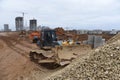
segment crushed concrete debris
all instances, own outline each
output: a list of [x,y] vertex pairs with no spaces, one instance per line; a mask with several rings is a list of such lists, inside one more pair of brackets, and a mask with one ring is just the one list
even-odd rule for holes
[[114,41],[120,40],[120,33],[119,33],[107,41],[108,45],[110,43],[116,42]]
[[[61,71],[57,72],[49,77],[49,78],[46,79],[49,80],[119,80],[120,78],[120,40],[115,39],[116,42],[104,45],[104,46],[98,49],[97,49],[90,54],[89,57],[85,58],[84,60],[80,59],[76,60],[77,62],[72,63],[69,67],[67,67]],[[114,41],[113,39],[112,41]]]

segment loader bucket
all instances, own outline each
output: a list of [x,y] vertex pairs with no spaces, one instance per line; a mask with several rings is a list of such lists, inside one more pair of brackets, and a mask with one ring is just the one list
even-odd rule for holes
[[47,65],[48,67],[48,63],[50,66],[53,65],[53,67],[57,65],[55,64],[62,66],[64,66],[71,63],[73,59],[74,60],[78,56],[80,52],[80,48],[82,48],[78,45],[70,45],[68,46],[57,46],[54,48],[47,50],[42,50],[44,49],[40,50],[35,50],[30,52],[30,57],[32,61],[34,61],[39,64],[43,65]]

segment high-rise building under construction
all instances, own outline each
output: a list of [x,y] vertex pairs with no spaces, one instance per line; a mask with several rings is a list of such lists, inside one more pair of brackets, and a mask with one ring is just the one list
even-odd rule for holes
[[33,31],[37,30],[37,20],[36,19],[32,19],[31,21],[30,19],[30,30],[34,30]]
[[16,31],[20,31],[23,30],[24,24],[23,17],[16,17],[15,19]]

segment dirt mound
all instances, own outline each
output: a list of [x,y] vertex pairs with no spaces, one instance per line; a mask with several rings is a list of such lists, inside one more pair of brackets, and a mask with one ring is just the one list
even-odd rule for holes
[[[26,76],[28,76],[32,70],[33,72],[35,68],[36,69],[40,69],[28,59],[30,58],[28,56],[27,58],[29,51],[30,50],[31,50],[29,46],[27,46],[27,42],[25,42],[25,43],[20,41],[19,43],[15,44],[14,43],[16,42],[17,38],[17,34],[15,33],[1,33],[0,36],[0,80],[21,80],[23,75]],[[33,46],[31,45],[30,45],[31,47]]]
[[[119,80],[120,78],[120,40],[119,40],[117,41],[116,42],[105,45],[102,47],[91,52],[91,54],[83,58],[80,58],[75,61],[73,61],[75,62],[69,65],[69,66],[62,70],[53,74],[53,75],[46,79],[49,80]],[[119,37],[118,34],[117,36]]]
[[120,40],[120,33],[116,35],[107,41],[107,43],[111,43],[116,41],[119,40]]
[[27,72],[28,70],[28,72],[32,70],[34,67],[33,63],[32,65],[31,62],[20,54],[8,47],[8,46],[4,41],[0,40],[0,80],[15,80],[16,78],[17,77],[21,75],[22,72],[22,74]]
[[0,49],[3,49],[4,45],[2,44],[0,44]]

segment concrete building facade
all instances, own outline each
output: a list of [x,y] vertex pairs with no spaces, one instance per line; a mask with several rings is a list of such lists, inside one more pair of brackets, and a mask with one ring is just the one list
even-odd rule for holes
[[24,22],[23,21],[23,17],[16,17],[15,19],[16,31],[20,31],[23,30]]
[[33,31],[37,30],[37,20],[36,19],[32,19],[32,21],[31,19],[29,23],[30,25],[30,30],[34,30]]
[[9,25],[8,24],[4,24],[4,31],[9,31]]

